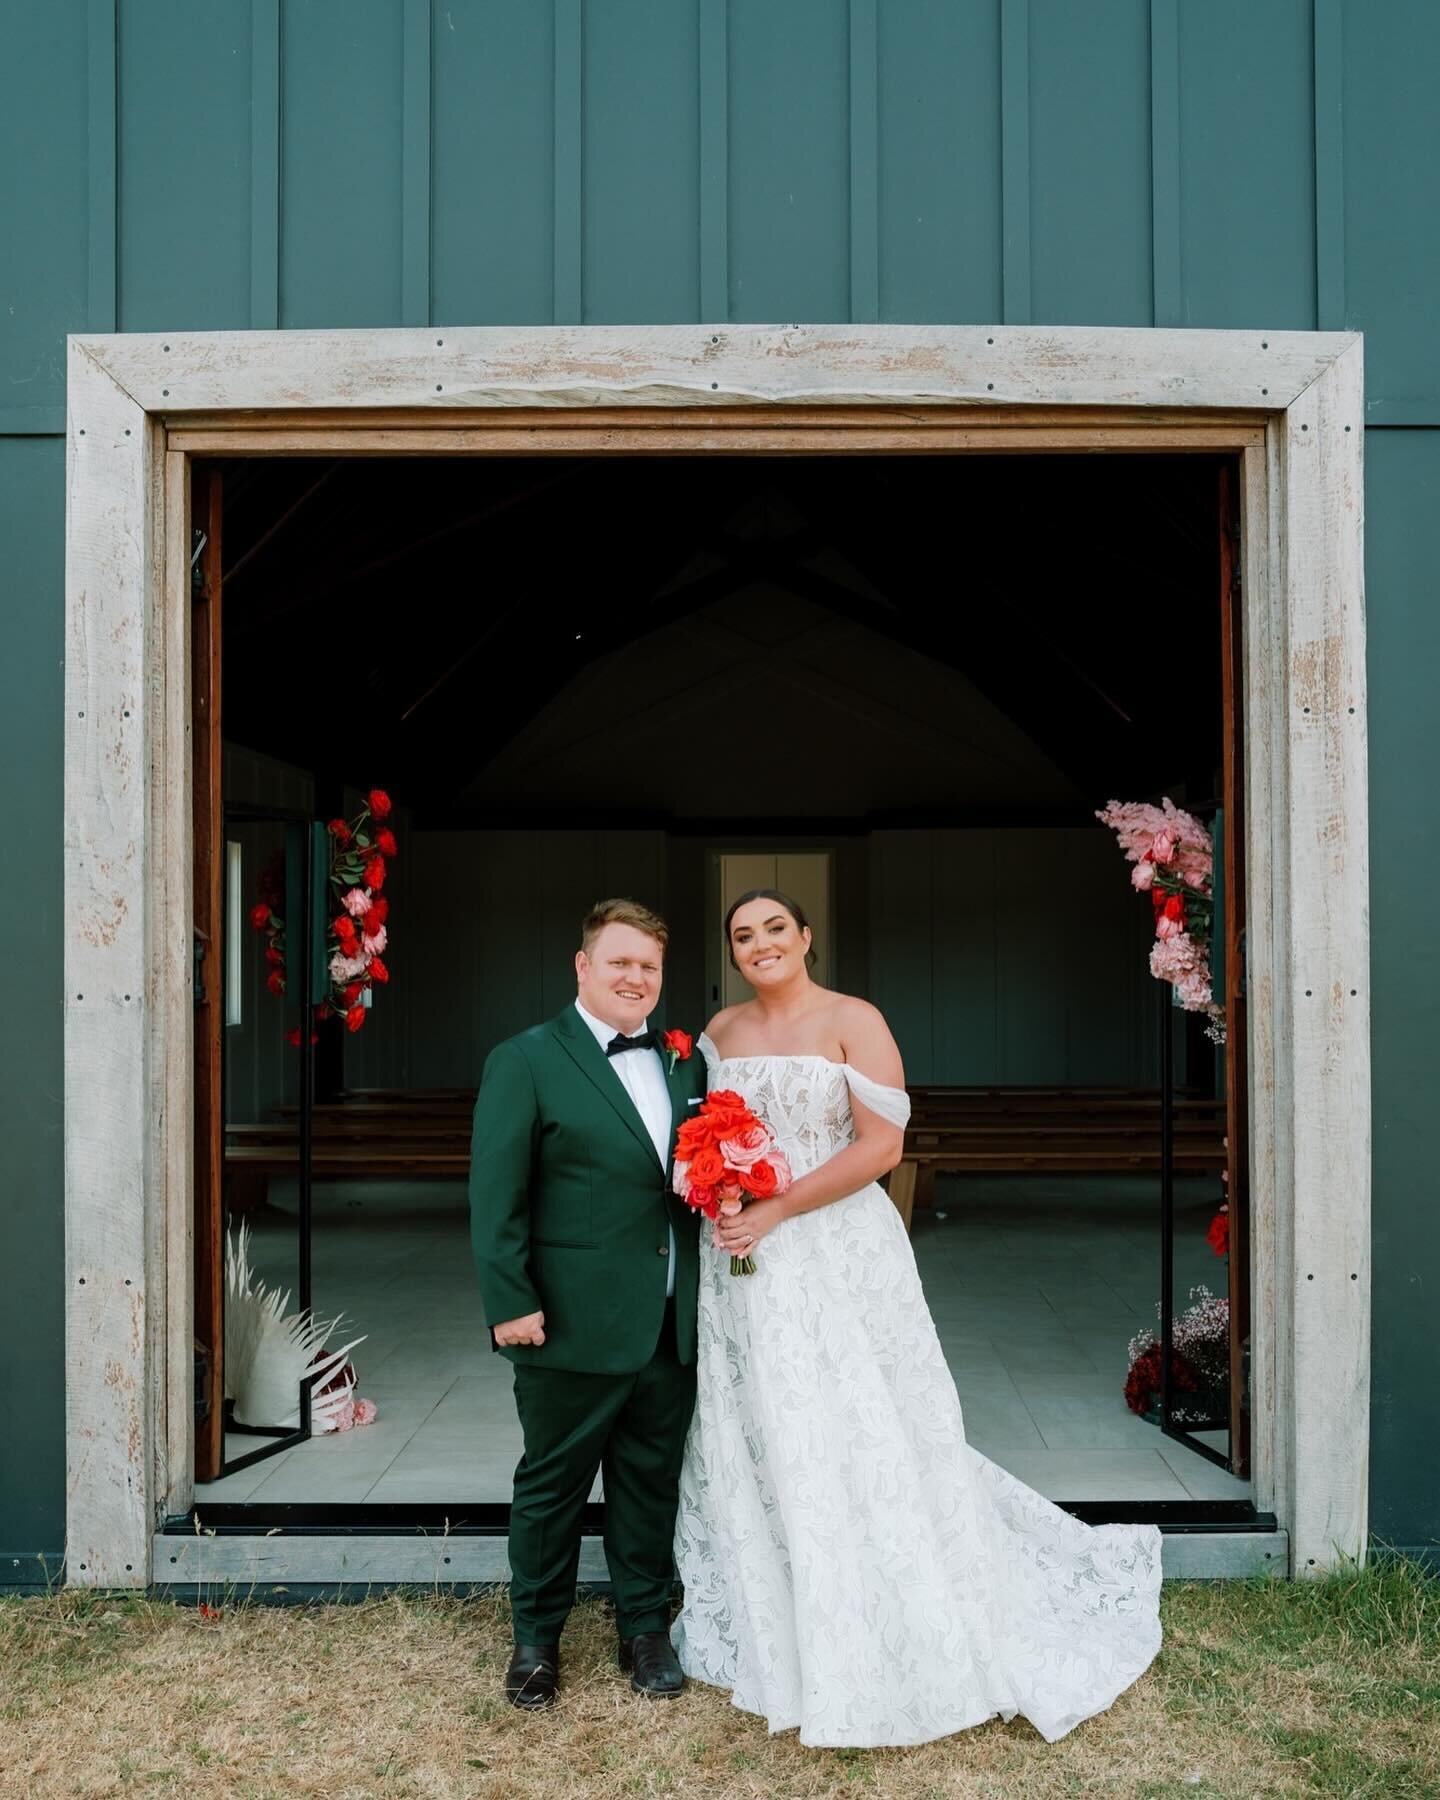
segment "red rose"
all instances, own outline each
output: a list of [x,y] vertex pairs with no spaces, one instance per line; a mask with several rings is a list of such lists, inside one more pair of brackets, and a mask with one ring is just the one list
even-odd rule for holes
[[381,897],[373,900],[371,907],[366,917],[367,925],[372,933],[377,930],[379,926],[385,923],[388,916],[388,899]]
[[1176,894],[1171,896],[1166,900],[1163,910],[1165,916],[1173,920],[1184,920],[1184,903],[1181,896]]
[[708,1096],[702,1111],[713,1135],[719,1140],[739,1136],[758,1122],[740,1096],[729,1091],[721,1090]]
[[376,854],[368,858],[364,865],[363,876],[365,884],[372,893],[378,893],[383,886],[386,873],[386,865],[383,856]]
[[267,985],[272,994],[283,995],[285,988],[284,976],[279,969],[273,969],[267,978]]
[[283,966],[284,959],[282,953],[272,945],[265,950],[265,961],[269,964],[277,966]]
[[369,966],[369,973],[372,981],[382,984],[388,983],[390,978],[388,969],[379,956],[373,956]]
[[365,1022],[365,1008],[360,1005],[355,1005],[346,1012],[346,1022],[348,1031],[354,1033],[361,1029]]
[[1207,1232],[1207,1241],[1216,1255],[1221,1257],[1229,1253],[1229,1224],[1227,1208],[1223,1206],[1212,1220]]
[[748,1168],[737,1171],[736,1179],[755,1199],[767,1199],[773,1196],[777,1190],[778,1180],[776,1169],[769,1161],[761,1160]]
[[688,1060],[693,1052],[693,1038],[679,1028],[665,1031],[662,1041],[665,1049],[671,1052],[681,1061]]
[[261,903],[252,907],[249,916],[251,925],[256,929],[264,929],[271,919],[271,911],[268,905]]
[[677,1161],[690,1162],[703,1149],[713,1142],[713,1134],[707,1122],[703,1118],[696,1116],[686,1120],[677,1133],[675,1156]]
[[392,809],[392,803],[390,797],[384,790],[377,788],[369,791],[367,802],[370,811],[374,818],[382,819],[388,816]]
[[379,830],[375,837],[375,845],[384,856],[392,858],[397,855],[398,847],[393,832],[387,827]]
[[363,984],[356,982],[352,982],[344,989],[344,1000],[347,1010],[358,1006],[363,988]]
[[713,1221],[718,1218],[719,1204],[717,1193],[713,1187],[692,1186],[687,1197],[687,1204],[693,1209],[700,1212],[707,1218]]
[[722,1180],[726,1172],[723,1158],[713,1144],[707,1144],[698,1151],[690,1162],[689,1174],[692,1184],[705,1188],[713,1187]]
[[345,845],[351,841],[351,832],[345,820],[338,817],[330,821],[327,828],[340,844]]
[[338,940],[344,945],[349,945],[355,943],[357,934],[354,922],[350,915],[343,913],[333,920],[332,927]]

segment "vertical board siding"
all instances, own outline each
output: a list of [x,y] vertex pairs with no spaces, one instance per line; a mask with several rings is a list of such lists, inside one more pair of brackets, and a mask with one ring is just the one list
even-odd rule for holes
[[998,321],[1002,317],[1000,170],[1000,65],[998,7],[956,7],[947,0],[920,0],[902,9],[882,4],[879,10],[879,306],[881,319],[904,322]]
[[280,0],[251,0],[250,212],[250,324],[253,329],[277,329],[279,322],[279,237],[281,126],[281,41]]
[[282,8],[281,113],[280,324],[287,327],[356,327],[399,323],[401,316],[404,38],[402,10],[390,0],[347,0],[342,12],[326,0],[286,0]]
[[436,8],[433,39],[434,85],[432,135],[432,317],[436,322],[506,324],[551,322],[553,311],[554,263],[554,94],[555,52],[552,8],[530,0],[470,1]]
[[[22,949],[7,960],[6,1005],[0,1012],[0,1140],[5,1144],[0,1254],[7,1303],[0,1310],[0,1444],[0,1548],[57,1550],[64,1535],[64,1226],[62,1140],[62,977],[61,840],[64,617],[63,548],[64,444],[59,440],[35,442],[0,438],[0,542],[5,545],[5,653],[0,658],[0,766],[7,770],[7,876],[0,894],[0,917],[7,942]],[[78,73],[83,91],[83,45]]]
[[170,4],[119,7],[119,207],[122,224],[119,259],[119,330],[244,328],[250,324],[250,144],[251,38],[249,6],[217,0],[170,0]]
[[825,0],[791,0],[782,10],[768,0],[731,0],[729,15],[729,251],[730,317],[741,322],[847,321],[850,301],[849,191],[849,37],[847,9]]
[[585,10],[583,81],[582,190],[583,194],[582,311],[586,323],[675,322],[701,318],[699,205],[700,127],[699,24],[697,6],[666,0],[594,0]]
[[1029,0],[1031,289],[1034,321],[1057,324],[1140,325],[1152,323],[1151,155],[1149,0],[1108,0],[1104,6],[1075,7],[1070,0]]
[[[1095,831],[1051,829],[897,831],[875,834],[871,842],[870,996],[889,1016],[912,1080],[957,1083],[1149,1083],[1157,1079],[1154,981],[1148,974],[1149,914],[1136,900],[1112,838],[1097,826]],[[1063,903],[1035,873],[1057,867],[1065,870]]]
[[[0,162],[9,173],[0,186],[0,240],[9,252],[0,259],[0,431],[37,423],[42,409],[52,415],[51,429],[59,429],[65,394],[65,332],[87,329],[104,299],[103,270],[91,293],[90,158],[87,149],[90,40],[85,10],[75,6],[9,8],[7,54],[0,56]],[[14,179],[15,171],[26,171],[30,179]]]
[[1435,668],[1440,667],[1440,430],[1367,433],[1367,579],[1372,938],[1373,1260],[1371,1467],[1371,1528],[1383,1540],[1413,1544],[1440,1540],[1440,1389],[1429,1375],[1440,1248],[1435,1219],[1433,1108],[1440,1083],[1440,948],[1415,911],[1440,889],[1440,818],[1431,798],[1440,788],[1440,744],[1433,693]]
[[1308,329],[1315,326],[1315,238],[1311,0],[1279,0],[1260,8],[1244,0],[1216,0],[1205,8],[1180,8],[1181,120],[1181,198],[1184,325],[1229,328],[1256,327]]
[[1437,352],[1436,296],[1440,291],[1440,211],[1436,204],[1436,173],[1440,163],[1440,11],[1428,0],[1347,0],[1344,10],[1344,210],[1346,326],[1366,332],[1367,403],[1372,409],[1401,403],[1408,408],[1404,423],[1440,423],[1440,356]]

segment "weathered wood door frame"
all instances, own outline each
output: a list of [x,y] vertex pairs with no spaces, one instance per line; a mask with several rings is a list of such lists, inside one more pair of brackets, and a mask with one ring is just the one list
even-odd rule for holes
[[515,328],[127,335],[70,339],[67,424],[65,835],[65,1158],[68,1495],[67,1580],[78,1585],[141,1586],[150,1579],[157,1521],[190,1505],[193,1446],[193,1077],[189,458],[200,455],[1021,453],[1230,451],[1241,463],[1250,1103],[1253,1455],[1257,1504],[1278,1514],[1298,1573],[1365,1552],[1368,1474],[1370,1101],[1361,339],[1349,334],[861,325]]

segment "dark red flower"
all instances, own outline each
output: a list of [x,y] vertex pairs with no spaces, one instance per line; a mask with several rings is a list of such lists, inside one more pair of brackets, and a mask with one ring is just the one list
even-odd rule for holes
[[271,910],[269,906],[263,903],[259,903],[250,910],[249,919],[252,926],[256,929],[262,929],[266,927],[271,917]]
[[352,982],[345,987],[344,994],[344,1000],[347,1010],[352,1009],[358,1005],[363,991],[363,984],[359,982]]
[[1164,915],[1173,920],[1183,920],[1185,911],[1183,898],[1179,895],[1175,894],[1168,897],[1163,908]]
[[336,818],[330,820],[327,828],[340,844],[345,845],[351,841],[351,831],[346,821],[342,818]]
[[397,855],[398,847],[393,832],[388,828],[380,828],[375,837],[375,845],[384,856],[392,858]]
[[665,1031],[662,1040],[665,1049],[673,1053],[677,1060],[682,1061],[688,1060],[693,1052],[693,1037],[677,1028]]
[[365,1022],[365,1008],[360,1005],[355,1005],[346,1012],[346,1022],[349,1032],[354,1033],[361,1029]]
[[376,788],[369,791],[367,798],[369,809],[374,818],[382,819],[388,816],[392,809],[392,803],[387,791]]
[[379,956],[373,956],[369,966],[369,973],[372,981],[382,984],[388,983],[390,977],[388,969]]
[[283,954],[272,944],[265,950],[265,961],[269,964],[277,966],[283,966],[284,960]]
[[377,930],[379,926],[385,923],[388,916],[388,899],[380,897],[374,899],[366,917],[367,925],[372,933]]
[[[297,1026],[292,1028],[285,1034],[287,1042],[298,1048],[300,1044],[300,1028]],[[312,1029],[309,1040],[312,1045],[319,1042],[319,1034]]]
[[283,973],[278,969],[273,969],[267,978],[267,986],[273,994],[282,995],[285,991],[285,982]]
[[357,941],[357,930],[353,919],[347,913],[341,913],[332,922],[332,928],[342,946],[351,946]]
[[1217,1256],[1224,1256],[1228,1254],[1229,1246],[1229,1230],[1228,1207],[1223,1204],[1212,1220],[1206,1234],[1208,1243]]
[[378,893],[383,886],[386,873],[386,864],[382,855],[374,854],[368,858],[364,865],[363,876],[365,884],[373,894]]

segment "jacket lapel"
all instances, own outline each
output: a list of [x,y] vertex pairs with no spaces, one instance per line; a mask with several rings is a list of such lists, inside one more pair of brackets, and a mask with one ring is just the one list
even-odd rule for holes
[[[642,1147],[654,1167],[655,1147],[650,1134],[604,1051],[572,1005],[552,1022],[552,1028],[561,1044],[580,1070],[591,1082]],[[671,1092],[672,1122],[675,1102],[673,1087]]]

